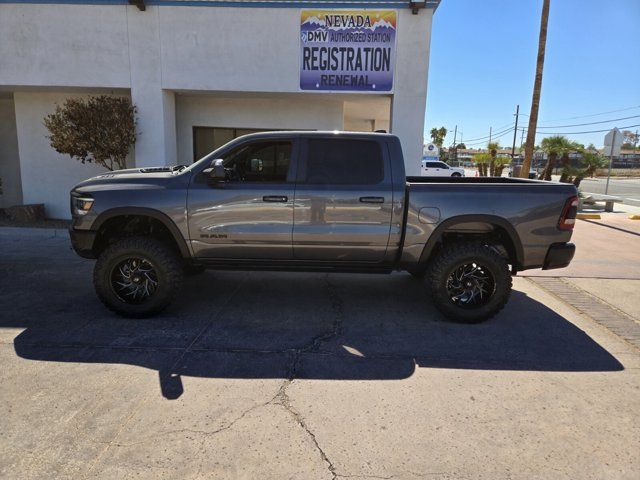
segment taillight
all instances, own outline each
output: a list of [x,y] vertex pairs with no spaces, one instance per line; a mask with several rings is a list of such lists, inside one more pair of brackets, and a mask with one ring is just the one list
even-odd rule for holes
[[579,196],[573,196],[568,199],[565,204],[561,215],[559,219],[558,226],[559,230],[573,230],[575,223],[578,209],[579,201]]

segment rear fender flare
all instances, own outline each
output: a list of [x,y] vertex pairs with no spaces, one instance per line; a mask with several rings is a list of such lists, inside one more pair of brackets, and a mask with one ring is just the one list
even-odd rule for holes
[[422,252],[419,263],[422,267],[426,265],[433,250],[436,245],[442,238],[446,231],[459,224],[476,222],[485,223],[497,226],[503,229],[508,235],[514,247],[517,263],[516,267],[520,268],[523,264],[524,258],[524,254],[522,244],[519,235],[511,223],[503,217],[493,215],[479,214],[471,214],[469,215],[462,215],[449,218],[441,223],[434,231],[429,238]]

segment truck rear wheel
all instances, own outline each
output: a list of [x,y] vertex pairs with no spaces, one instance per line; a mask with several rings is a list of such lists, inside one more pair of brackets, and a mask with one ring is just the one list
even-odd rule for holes
[[94,286],[98,297],[107,308],[124,317],[137,318],[149,317],[158,313],[168,306],[179,289],[183,275],[183,266],[174,251],[158,240],[148,237],[132,237],[119,240],[105,249],[99,257],[94,268]]
[[427,282],[434,304],[447,319],[461,323],[477,323],[487,320],[496,314],[505,306],[511,292],[512,282],[507,260],[492,248],[481,243],[460,243],[447,246],[433,259],[429,269]]

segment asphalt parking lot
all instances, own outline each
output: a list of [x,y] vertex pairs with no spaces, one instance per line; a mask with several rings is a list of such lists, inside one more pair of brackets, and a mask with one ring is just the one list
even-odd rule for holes
[[637,479],[640,475],[640,351],[526,278],[515,278],[512,300],[499,316],[485,324],[470,326],[445,323],[427,300],[423,285],[405,273],[383,276],[271,273],[209,272],[186,280],[181,298],[159,318],[135,321],[121,319],[107,312],[96,299],[91,284],[92,262],[73,255],[66,237],[43,231],[35,235],[5,228],[0,236],[0,459],[0,478],[284,478],[307,479],[337,478],[524,479]]

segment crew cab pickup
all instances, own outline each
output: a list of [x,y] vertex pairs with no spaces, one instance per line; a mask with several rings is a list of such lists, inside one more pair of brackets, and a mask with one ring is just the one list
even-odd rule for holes
[[394,135],[374,133],[290,132],[257,133],[237,138],[189,166],[128,169],[106,173],[77,184],[71,191],[72,224],[70,234],[74,250],[83,257],[95,259],[94,283],[98,298],[111,310],[123,316],[140,317],[156,314],[168,305],[178,292],[183,275],[210,269],[278,270],[388,273],[405,270],[425,283],[425,290],[445,317],[459,322],[481,322],[498,312],[509,299],[513,275],[524,269],[567,267],[576,249],[570,242],[579,199],[574,185],[513,178],[463,177],[406,177],[400,141]]

